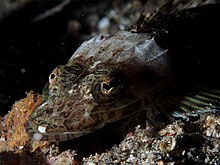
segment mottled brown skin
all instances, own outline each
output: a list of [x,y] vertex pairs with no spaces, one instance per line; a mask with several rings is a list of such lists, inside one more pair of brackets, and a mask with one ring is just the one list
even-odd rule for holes
[[[49,91],[47,100],[33,113],[26,127],[30,135],[36,140],[63,141],[81,136],[89,133],[102,127],[107,123],[113,122],[129,116],[140,111],[146,110],[148,118],[152,121],[157,112],[153,106],[156,105],[163,89],[172,79],[173,74],[170,57],[168,51],[163,49],[155,42],[154,37],[160,37],[160,35],[169,34],[173,30],[183,29],[182,25],[184,25],[187,21],[192,23],[194,18],[203,13],[190,9],[212,3],[212,1],[179,1],[163,0],[161,1],[149,1],[148,5],[131,31],[121,31],[111,35],[105,34],[101,34],[83,43],[72,56],[66,65],[55,68],[49,77]],[[189,107],[193,107],[191,103],[185,103]]]
[[[159,84],[170,76],[171,72],[167,51],[162,49],[155,43],[154,39],[145,34],[139,34],[128,32],[119,32],[113,35],[99,35],[89,40],[84,42],[74,54],[66,65],[56,67],[49,77],[49,95],[46,101],[33,113],[27,126],[27,130],[34,139],[40,140],[59,141],[63,141],[87,134],[102,127],[107,123],[113,122],[143,110],[145,110],[150,106],[155,103],[157,95],[160,89]],[[44,128],[44,131],[39,130],[39,126]],[[41,138],[35,138],[36,135]]]

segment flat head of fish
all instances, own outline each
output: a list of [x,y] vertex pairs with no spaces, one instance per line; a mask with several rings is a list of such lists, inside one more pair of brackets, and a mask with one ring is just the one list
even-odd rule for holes
[[49,77],[48,94],[47,98],[43,104],[37,108],[31,116],[26,128],[30,135],[36,140],[63,141],[75,138],[94,131],[102,127],[107,123],[111,123],[146,109],[146,107],[154,103],[159,92],[161,84],[171,73],[170,60],[166,50],[157,45],[153,38],[144,33],[134,33],[125,31],[121,31],[112,35],[106,34],[101,34],[83,43],[76,51],[65,66],[59,66],[53,70]]

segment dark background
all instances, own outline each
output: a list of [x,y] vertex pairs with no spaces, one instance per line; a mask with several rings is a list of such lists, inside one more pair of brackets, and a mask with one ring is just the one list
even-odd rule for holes
[[[9,0],[5,0],[0,3],[0,115],[2,116],[8,112],[15,101],[23,98],[27,95],[25,93],[31,90],[41,93],[44,86],[48,80],[48,77],[51,71],[58,65],[65,65],[76,49],[85,40],[101,32],[98,28],[98,25],[101,18],[106,17],[110,20],[111,26],[107,29],[110,31],[120,30],[121,26],[130,26],[132,18],[128,18],[131,12],[130,13],[129,4],[133,8],[142,8],[140,1],[133,1],[117,0],[113,1],[107,0],[74,0],[70,1],[66,0],[67,4],[62,6],[63,1],[57,0],[47,0],[37,1],[31,0],[23,1],[17,0],[13,1]],[[124,23],[118,24],[121,22],[121,18],[125,20]],[[115,12],[115,16],[111,14],[111,11]],[[8,2],[8,6],[3,3]],[[115,17],[119,15],[120,19]],[[54,12],[55,8],[59,8]],[[123,9],[127,6],[128,9]]]

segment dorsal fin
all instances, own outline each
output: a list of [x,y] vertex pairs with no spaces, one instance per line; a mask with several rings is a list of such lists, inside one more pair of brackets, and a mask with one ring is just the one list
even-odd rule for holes
[[216,15],[216,11],[219,11],[220,7],[220,1],[208,0],[184,0],[186,1],[178,0],[149,0],[146,4],[144,9],[140,15],[139,18],[136,23],[133,27],[132,31],[137,32],[145,32],[150,34],[155,37],[158,37],[163,36],[167,34],[174,33],[190,26],[190,28],[192,24],[197,24],[201,17],[206,17],[207,15],[211,15],[215,16]]

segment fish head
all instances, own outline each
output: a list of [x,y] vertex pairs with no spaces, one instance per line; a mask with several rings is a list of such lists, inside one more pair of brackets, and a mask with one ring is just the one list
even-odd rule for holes
[[63,141],[75,138],[92,132],[102,127],[107,123],[116,121],[138,112],[144,110],[146,106],[151,104],[155,98],[157,86],[157,82],[164,79],[170,71],[169,61],[167,55],[167,51],[159,47],[154,40],[146,34],[139,34],[128,32],[120,32],[111,35],[107,34],[101,34],[83,43],[76,51],[65,66],[59,66],[53,70],[49,77],[48,96],[44,103],[36,109],[31,116],[26,128],[30,135],[36,140]]

